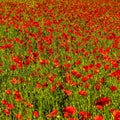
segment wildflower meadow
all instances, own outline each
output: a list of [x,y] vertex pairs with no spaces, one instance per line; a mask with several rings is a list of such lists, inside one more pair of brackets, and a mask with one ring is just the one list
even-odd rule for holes
[[30,0],[0,0],[0,120],[120,120],[120,1],[118,0]]

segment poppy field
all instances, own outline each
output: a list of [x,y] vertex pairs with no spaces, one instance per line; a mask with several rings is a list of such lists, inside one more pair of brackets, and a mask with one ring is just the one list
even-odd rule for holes
[[0,120],[120,120],[120,6],[120,2],[113,0],[98,0],[94,1],[84,0],[41,0],[31,1],[12,1],[0,2]]

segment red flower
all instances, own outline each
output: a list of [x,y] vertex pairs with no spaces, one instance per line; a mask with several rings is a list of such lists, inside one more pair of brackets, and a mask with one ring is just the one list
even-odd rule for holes
[[83,119],[87,119],[90,118],[91,114],[90,116],[90,113],[88,113],[85,111],[80,111],[79,113],[80,117],[81,115]]
[[30,64],[30,60],[31,59],[27,58],[24,63],[25,66],[28,66]]
[[85,96],[87,95],[87,92],[83,90],[80,90],[79,93],[80,95]]
[[81,73],[78,72],[74,75],[78,78],[80,78],[82,76]]
[[56,117],[56,116],[58,112],[58,110],[53,110],[48,114],[47,113],[46,117]]
[[117,87],[115,86],[110,86],[110,90],[115,91],[117,90]]
[[68,112],[64,112],[64,117],[67,118],[69,117],[69,113]]
[[4,109],[3,112],[5,115],[10,115],[10,111],[8,109]]
[[20,59],[18,57],[14,56],[12,58],[13,62],[19,63]]
[[82,81],[85,82],[88,80],[88,77],[82,77]]
[[21,102],[22,98],[19,92],[20,91],[14,91],[15,99],[15,100],[19,102],[20,100]]
[[55,67],[58,67],[59,65],[59,61],[55,59],[54,61],[53,59],[53,63]]
[[101,105],[96,105],[96,107],[98,110],[102,110],[103,108],[103,106]]
[[20,69],[24,69],[23,68],[22,62],[18,62],[20,63],[17,63],[17,65]]
[[62,36],[64,39],[68,39],[68,35],[65,33],[63,33]]
[[11,81],[12,84],[17,84],[18,82],[16,78],[13,78]]
[[71,74],[66,74],[65,81],[67,82],[71,81]]
[[36,85],[37,90],[38,89],[43,87],[42,86],[41,83],[37,82]]
[[51,89],[52,92],[56,92],[55,91],[57,87],[58,86],[52,86]]
[[39,115],[38,111],[35,110],[33,113],[33,116],[37,118],[39,117]]
[[101,88],[100,84],[97,84],[93,87],[97,90],[100,90]]
[[110,76],[120,78],[120,70],[117,70],[115,71],[108,75]]
[[28,108],[33,108],[33,104],[29,103],[27,105]]
[[21,102],[22,98],[20,94],[16,95],[15,96],[15,100],[19,102],[20,100]]
[[2,105],[7,105],[7,101],[5,100],[3,100],[1,101]]
[[13,47],[13,44],[5,44],[7,45],[0,46],[1,49],[5,49]]
[[23,77],[22,79],[21,77],[19,80],[20,83],[23,83],[24,81]]
[[7,95],[11,95],[12,94],[11,90],[5,90],[5,92]]
[[109,65],[104,65],[104,69],[107,70],[109,69]]
[[69,96],[73,93],[69,90],[64,90],[64,93],[68,96]]
[[100,78],[98,82],[102,83],[103,85],[105,82],[105,78]]
[[76,75],[78,73],[77,70],[74,69],[70,72],[74,75]]
[[78,60],[77,59],[74,63],[75,66],[77,66],[81,64],[82,63]]
[[90,84],[88,83],[87,82],[84,86],[84,88],[89,88]]
[[10,68],[10,70],[14,71],[14,69],[15,71],[17,67],[16,66],[16,65],[11,65]]
[[103,116],[99,115],[95,116],[94,116],[93,120],[104,120]]
[[52,84],[53,83],[55,79],[55,77],[51,76],[50,75],[49,80]]
[[22,115],[20,114],[16,114],[16,119],[21,120],[22,120]]
[[114,110],[113,112],[114,120],[120,120],[120,110]]
[[108,104],[110,103],[110,98],[106,97],[102,97],[100,98],[96,101],[95,102],[96,107],[98,106],[101,107],[99,106],[103,107]]
[[89,66],[83,66],[83,70],[88,71],[90,69]]
[[76,112],[76,108],[71,106],[68,106],[64,108],[64,112],[67,112],[69,114],[75,114]]
[[71,59],[71,57],[70,56],[66,56],[66,58],[69,62]]
[[100,62],[99,64],[98,62],[95,66],[96,68],[100,68],[101,66]]
[[47,60],[40,60],[40,64],[48,65],[49,63],[49,61]]
[[61,82],[57,82],[57,86],[61,89],[62,89],[63,91],[64,87]]
[[7,110],[8,109],[13,109],[14,107],[14,105],[9,103],[6,105]]
[[67,68],[65,69],[68,69],[72,66],[68,63],[63,65]]

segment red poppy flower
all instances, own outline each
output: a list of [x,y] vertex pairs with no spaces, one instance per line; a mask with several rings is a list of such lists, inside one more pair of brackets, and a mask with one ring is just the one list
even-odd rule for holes
[[107,70],[109,69],[109,65],[104,65],[104,69]]
[[54,61],[53,59],[53,63],[55,67],[58,67],[59,65],[59,61],[55,59]]
[[77,59],[74,63],[75,66],[77,66],[81,64],[82,63],[78,60]]
[[16,119],[21,120],[22,120],[22,115],[20,114],[16,114]]
[[109,75],[109,76],[114,77],[120,78],[120,70],[117,70],[115,71],[110,74]]
[[18,63],[17,64],[18,68],[23,69],[23,66],[21,61]]
[[79,78],[83,75],[82,74],[78,72],[74,75],[78,78]]
[[18,103],[20,100],[21,102],[22,98],[20,94],[19,91],[14,91],[15,99]]
[[63,91],[64,87],[61,82],[57,82],[57,86],[61,88],[59,89],[62,89]]
[[50,75],[49,80],[52,84],[53,83],[55,79],[55,77],[51,76]]
[[74,75],[78,74],[77,73],[77,70],[74,69],[70,72]]
[[103,116],[99,115],[95,116],[94,116],[93,120],[104,120]]
[[20,61],[19,57],[13,56],[12,59],[13,62],[19,63],[21,60]]
[[100,65],[102,64],[99,63],[95,64],[96,69],[97,68],[100,68],[102,66]]
[[14,105],[10,103],[9,102],[6,106],[6,108],[10,110],[14,108]]
[[110,103],[110,98],[106,97],[103,97],[99,98],[99,99],[95,101],[95,105],[98,106],[104,107],[106,105]]
[[65,33],[63,33],[62,36],[64,39],[68,39],[68,35]]
[[93,87],[97,90],[100,90],[101,88],[100,84],[97,84]]
[[56,117],[56,116],[58,112],[58,110],[53,110],[48,114],[47,113],[46,117]]
[[5,90],[5,92],[7,95],[11,95],[12,93],[12,91],[10,90]]
[[88,77],[84,77],[86,76],[82,77],[82,81],[85,82],[88,80]]
[[98,110],[102,110],[103,108],[103,106],[101,105],[96,105],[96,107]]
[[52,86],[51,89],[52,92],[56,92],[55,91],[57,87],[58,86]]
[[83,66],[83,70],[88,71],[90,69],[89,66]]
[[30,64],[30,60],[31,59],[27,58],[24,63],[25,66],[28,66]]
[[37,82],[36,85],[37,90],[38,89],[43,87],[42,86],[41,83]]
[[69,117],[69,113],[68,112],[64,112],[64,117],[67,118]]
[[66,74],[65,81],[67,82],[71,81],[71,74]]
[[39,115],[38,111],[35,110],[33,113],[33,116],[37,118],[39,117]]
[[3,99],[2,102],[1,100],[2,105],[7,105],[8,102],[7,101]]
[[71,57],[70,56],[66,56],[66,58],[69,62],[71,59]]
[[114,120],[120,120],[120,110],[114,110],[112,114],[113,114],[114,118]]
[[72,66],[68,63],[63,65],[66,67],[64,68],[68,69]]
[[90,86],[89,82],[88,84],[87,82],[84,86],[84,88],[89,88]]
[[70,114],[75,114],[76,112],[76,108],[71,106],[68,106],[64,108],[64,112],[66,112]]
[[14,71],[14,69],[15,71],[17,67],[16,66],[16,65],[11,65],[10,68],[10,70]]
[[33,108],[33,104],[29,103],[27,105],[28,108]]
[[16,95],[15,96],[15,100],[18,102],[22,100],[22,98],[20,94]]
[[87,92],[83,90],[80,90],[79,93],[80,95],[85,96],[87,95]]
[[79,113],[80,117],[81,115],[83,119],[86,119],[90,118],[91,114],[86,112],[87,111],[80,111]]
[[10,115],[10,111],[8,109],[4,109],[3,112],[5,115]]
[[19,81],[15,78],[14,77],[11,81],[12,84],[17,84],[18,82]]
[[112,85],[111,87],[110,85],[110,90],[115,91],[117,90],[117,87]]
[[68,96],[69,96],[73,93],[69,90],[64,90],[64,93]]

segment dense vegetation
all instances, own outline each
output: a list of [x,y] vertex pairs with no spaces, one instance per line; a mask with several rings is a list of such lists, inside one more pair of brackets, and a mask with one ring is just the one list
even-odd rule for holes
[[0,120],[120,120],[120,6],[120,2],[110,1],[111,0],[99,1],[82,1],[78,0],[70,1],[65,0],[63,1],[58,0],[44,1],[19,2],[1,2],[0,5]]

